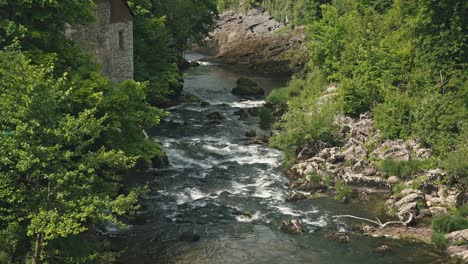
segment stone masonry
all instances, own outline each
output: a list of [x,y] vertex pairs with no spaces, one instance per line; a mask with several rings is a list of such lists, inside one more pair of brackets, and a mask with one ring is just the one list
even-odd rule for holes
[[101,70],[103,74],[111,80],[117,82],[129,79],[133,79],[134,67],[133,32],[133,16],[125,0],[95,0],[96,6],[96,22],[89,25],[69,27],[65,34],[74,41],[79,44],[82,49],[94,56],[102,67]]

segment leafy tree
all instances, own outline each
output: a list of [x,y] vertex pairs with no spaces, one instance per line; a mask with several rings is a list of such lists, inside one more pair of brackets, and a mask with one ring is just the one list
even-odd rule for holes
[[39,263],[48,253],[41,251],[48,242],[74,235],[80,234],[90,228],[91,224],[99,221],[118,222],[117,216],[122,215],[135,208],[136,194],[132,192],[127,195],[116,195],[120,185],[120,172],[133,166],[135,160],[119,150],[107,149],[97,144],[98,140],[106,130],[106,116],[97,118],[97,108],[90,108],[74,114],[69,113],[67,98],[72,87],[66,75],[57,79],[52,76],[53,66],[33,66],[22,54],[15,52],[1,52],[0,57],[0,110],[2,114],[0,121],[1,138],[0,145],[0,231],[10,233],[8,230],[25,234],[35,243],[32,258],[33,263]]
[[158,17],[155,13],[153,5],[150,0],[132,0],[130,5],[135,15],[134,47],[135,53],[135,80],[140,81],[149,81],[149,85],[145,89],[147,101],[156,106],[165,106],[171,104],[171,98],[178,96],[182,88],[182,79],[177,64],[178,60],[172,35],[166,26],[166,19],[164,16]]
[[154,2],[154,9],[157,16],[166,16],[166,24],[173,37],[174,45],[179,56],[195,43],[201,44],[204,38],[214,29],[217,12],[217,5],[216,0],[162,0]]

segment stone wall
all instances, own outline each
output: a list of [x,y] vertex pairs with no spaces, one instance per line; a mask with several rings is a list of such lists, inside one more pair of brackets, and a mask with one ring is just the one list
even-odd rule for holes
[[133,24],[131,15],[121,21],[111,23],[111,5],[113,0],[96,0],[96,13],[97,21],[90,25],[82,26],[78,26],[68,29],[65,34],[74,41],[80,45],[82,49],[94,56],[97,60],[101,67],[102,74],[111,80],[116,82],[128,79],[133,79],[134,64],[133,49]]

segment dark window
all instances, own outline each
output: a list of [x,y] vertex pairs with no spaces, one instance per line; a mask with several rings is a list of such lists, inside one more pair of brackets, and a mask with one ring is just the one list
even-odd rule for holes
[[124,31],[119,31],[119,47],[121,50],[125,49],[124,36]]

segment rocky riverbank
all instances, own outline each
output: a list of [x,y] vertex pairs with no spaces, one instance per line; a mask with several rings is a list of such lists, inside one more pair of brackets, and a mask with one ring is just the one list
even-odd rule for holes
[[304,28],[302,27],[292,29],[288,25],[278,22],[267,13],[259,9],[252,9],[244,13],[239,13],[230,10],[223,13],[220,16],[216,30],[212,32],[207,42],[209,52],[213,55],[207,59],[211,61],[220,62],[231,64],[247,64],[250,68],[267,73],[273,73],[290,74],[302,70],[308,59],[307,54],[307,49],[303,41],[305,37]]
[[[467,193],[454,187],[449,186],[442,183],[446,172],[435,165],[430,165],[428,169],[422,167],[411,172],[411,175],[393,175],[383,169],[382,164],[386,161],[390,161],[396,164],[430,164],[434,160],[431,149],[422,147],[416,140],[382,140],[381,132],[374,127],[374,123],[370,113],[366,113],[357,118],[342,116],[336,117],[335,123],[340,129],[342,143],[338,146],[332,146],[326,142],[318,142],[300,147],[296,151],[296,164],[287,170],[291,190],[290,201],[312,199],[318,195],[333,195],[343,202],[347,202],[350,195],[339,195],[343,188],[350,188],[353,198],[361,200],[374,199],[376,193],[382,199],[386,199],[385,213],[390,221],[396,222],[383,227],[380,221],[374,225],[367,223],[360,228],[363,233],[371,236],[416,239],[426,242],[431,242],[432,229],[428,227],[431,217],[437,217],[448,213],[451,208],[460,207],[467,204]],[[467,230],[462,230],[460,234],[453,233],[446,236],[449,242],[447,253],[468,261],[468,249],[465,236]],[[332,96],[337,87],[331,87],[326,91],[333,91],[323,96],[327,98]],[[464,243],[454,243],[450,242],[456,240]]]

